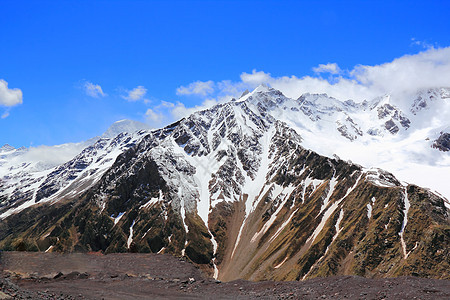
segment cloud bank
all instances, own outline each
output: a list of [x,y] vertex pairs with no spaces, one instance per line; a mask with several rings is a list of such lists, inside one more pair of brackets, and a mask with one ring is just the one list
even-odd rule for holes
[[302,77],[290,76],[274,77],[269,73],[254,70],[250,73],[242,73],[240,77],[241,81],[232,84],[238,87],[254,88],[258,85],[264,83],[280,90],[288,96],[296,98],[305,93],[326,93],[341,100],[352,99],[356,101],[368,100],[388,93],[400,98],[404,95],[410,95],[422,89],[438,87],[450,87],[450,47],[444,48],[432,48],[414,55],[406,55],[383,64],[371,66],[367,65],[358,65],[350,70],[341,70],[336,63],[322,64],[312,69],[317,73],[328,73],[334,76],[327,78],[307,76]]
[[5,80],[1,79],[0,80],[0,106],[12,107],[21,104],[23,101],[23,95],[21,90],[17,88],[11,89],[8,88],[8,84]]
[[318,66],[312,69],[317,73],[329,73],[335,76],[325,79],[320,76],[315,77],[309,76],[300,77],[293,76],[273,77],[268,73],[254,70],[250,73],[241,73],[241,82],[252,88],[262,83],[268,84],[275,88],[280,90],[288,96],[295,98],[306,92],[313,93],[326,93],[331,96],[343,100],[352,99],[356,101],[368,100],[384,94],[391,94],[401,100],[405,94],[409,96],[421,89],[450,86],[450,47],[437,49],[432,48],[414,55],[405,55],[390,62],[374,66],[364,65],[358,65],[350,70],[341,70],[336,63]]
[[147,118],[166,124],[188,115],[198,110],[209,108],[216,104],[228,101],[232,98],[238,98],[245,89],[252,90],[261,84],[266,84],[281,91],[287,96],[295,99],[306,93],[325,93],[342,101],[351,99],[357,102],[368,100],[387,94],[391,94],[400,108],[404,108],[411,105],[411,97],[419,90],[438,87],[450,87],[450,47],[442,48],[429,47],[425,51],[412,55],[405,55],[392,61],[377,65],[357,65],[350,69],[341,69],[337,63],[320,64],[312,69],[315,75],[299,77],[294,75],[276,77],[267,72],[253,69],[250,73],[245,72],[241,73],[238,81],[224,80],[216,82],[212,81],[196,81],[176,89],[176,94],[180,96],[191,95],[199,98],[198,104],[191,106],[187,106],[181,102],[177,101],[153,107],[151,111],[146,114]]

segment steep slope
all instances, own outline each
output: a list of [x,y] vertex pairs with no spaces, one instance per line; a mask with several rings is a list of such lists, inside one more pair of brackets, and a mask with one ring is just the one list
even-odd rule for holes
[[112,164],[118,155],[131,146],[140,137],[131,135],[148,126],[139,122],[124,120],[113,123],[101,137],[96,137],[82,143],[72,143],[54,146],[46,146],[16,149],[8,145],[3,146],[0,150],[0,184],[2,188],[0,192],[0,219],[22,210],[41,201],[57,201],[65,197],[68,192],[73,196],[84,191],[92,185]]
[[[354,163],[320,155],[304,147],[325,126],[330,134],[328,138],[316,137],[320,142],[342,140],[352,143],[375,133],[378,138],[400,134],[413,126],[402,113],[384,98],[359,104],[348,101],[344,103],[319,95],[306,95],[300,100],[287,99],[281,92],[265,87],[261,87],[239,99],[199,112],[159,130],[122,134],[113,139],[102,139],[69,162],[53,170],[38,187],[31,207],[20,211],[5,210],[0,227],[0,248],[51,251],[164,252],[186,256],[216,277],[225,280],[240,278],[290,280],[338,274],[354,274],[376,277],[416,274],[423,277],[450,278],[448,265],[450,232],[449,211],[443,198],[426,189],[400,182],[390,173],[374,168],[366,169]],[[364,108],[378,123],[358,122]],[[400,129],[395,133],[385,122],[392,121]]]

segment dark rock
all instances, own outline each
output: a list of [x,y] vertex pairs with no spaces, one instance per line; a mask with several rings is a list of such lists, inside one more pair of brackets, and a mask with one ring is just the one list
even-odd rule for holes
[[396,134],[399,130],[398,126],[396,125],[392,119],[391,119],[385,122],[385,128],[392,134]]
[[432,147],[445,152],[450,151],[450,133],[445,133],[441,132],[441,134],[437,140],[435,140],[432,146]]

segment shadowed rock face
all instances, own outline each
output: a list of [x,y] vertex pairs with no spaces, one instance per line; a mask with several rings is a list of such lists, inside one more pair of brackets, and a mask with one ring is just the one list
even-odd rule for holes
[[[284,96],[275,90],[246,101],[232,101],[192,115],[160,130],[143,133],[133,139],[125,135],[114,140],[121,151],[97,180],[76,177],[98,161],[103,167],[108,154],[115,150],[110,141],[101,141],[50,174],[38,191],[58,196],[55,190],[60,181],[75,175],[77,187],[83,187],[82,193],[71,194],[69,188],[60,201],[39,203],[0,221],[0,249],[7,250],[82,252],[90,251],[115,252],[158,252],[187,257],[212,276],[216,269],[221,280],[243,278],[253,280],[299,280],[318,276],[355,275],[370,277],[387,277],[405,275],[441,278],[450,278],[448,261],[450,234],[449,212],[442,198],[425,189],[412,185],[403,185],[391,174],[378,169],[365,169],[358,165],[335,158],[325,157],[302,147],[302,138],[284,123],[276,120],[268,112],[270,107],[283,104]],[[348,123],[342,132],[353,132],[355,137],[362,134],[351,119],[344,119]],[[89,154],[97,151],[105,154],[94,161]],[[326,112],[309,111],[310,116],[318,116]],[[393,126],[387,129],[394,132],[397,126],[391,119]],[[387,117],[394,111],[387,107]]]
[[440,150],[445,152],[450,151],[450,133],[441,133],[441,134],[437,140],[435,140],[432,146],[433,147]]

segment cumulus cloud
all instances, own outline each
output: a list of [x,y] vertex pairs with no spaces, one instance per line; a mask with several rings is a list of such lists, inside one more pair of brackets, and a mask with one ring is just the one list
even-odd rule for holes
[[11,107],[22,103],[23,102],[22,97],[23,99],[23,95],[21,90],[17,88],[11,89],[8,88],[8,84],[5,80],[1,79],[0,80],[0,105],[2,106]]
[[100,85],[91,83],[91,82],[86,81],[85,83],[84,81],[83,87],[86,94],[91,97],[97,98],[101,97],[105,97],[106,95],[103,91]]
[[148,100],[144,98],[147,92],[147,89],[143,86],[137,86],[137,87],[131,90],[127,91],[127,95],[121,97],[129,101],[131,101],[133,102],[141,100],[148,101]]
[[374,66],[357,66],[352,70],[351,74],[360,84],[369,88],[377,92],[381,91],[399,93],[432,87],[446,87],[450,86],[450,47],[437,49],[433,48],[415,55],[406,55],[388,63]]
[[327,64],[319,64],[319,66],[318,67],[314,67],[313,70],[316,73],[324,73],[337,74],[341,72],[340,68],[339,67],[336,63],[329,63]]
[[266,73],[263,71],[257,71],[254,69],[251,74],[250,74],[243,72],[240,76],[241,79],[244,84],[247,84],[251,86],[255,86],[259,85],[263,83],[267,83],[273,80],[273,79],[270,75],[270,73]]
[[202,82],[204,81],[198,81],[191,83],[186,87],[184,86],[180,86],[177,90],[177,95],[200,95],[205,96],[214,92],[214,82],[210,80],[211,81]]

